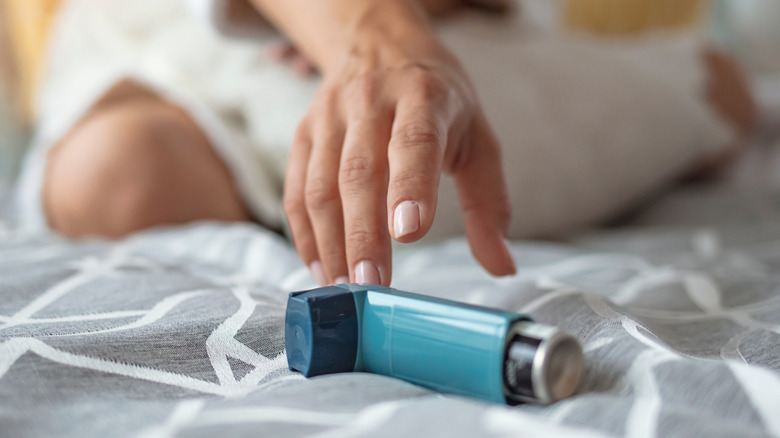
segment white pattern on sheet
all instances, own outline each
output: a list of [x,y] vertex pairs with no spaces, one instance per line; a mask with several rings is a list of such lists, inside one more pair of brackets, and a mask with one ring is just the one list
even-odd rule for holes
[[[219,429],[238,432],[248,427],[262,435],[297,436],[309,426],[331,436],[369,436],[379,431],[402,434],[405,422],[434,425],[451,436],[515,436],[530,426],[542,436],[656,436],[678,422],[669,415],[707,415],[711,422],[722,420],[699,407],[676,406],[672,400],[692,395],[675,393],[693,369],[719,374],[710,378],[733,386],[716,395],[700,387],[707,406],[733,405],[740,416],[725,419],[706,430],[733,432],[732,426],[757,434],[778,430],[770,414],[776,400],[760,388],[773,388],[779,380],[772,371],[754,372],[757,364],[773,367],[772,351],[780,299],[772,293],[726,296],[717,275],[709,275],[740,252],[740,266],[759,266],[751,261],[756,255],[744,247],[736,251],[724,242],[720,256],[707,249],[701,268],[691,253],[652,264],[638,255],[603,254],[517,244],[512,252],[527,263],[519,277],[498,280],[487,277],[474,265],[464,241],[396,252],[398,278],[412,291],[427,287],[443,296],[480,303],[502,303],[531,312],[538,319],[567,327],[582,340],[588,366],[581,395],[554,406],[505,408],[430,393],[405,384],[394,387],[389,380],[371,380],[360,374],[306,379],[289,371],[283,347],[283,305],[287,290],[280,285],[311,287],[311,279],[292,251],[275,236],[253,227],[204,224],[152,232],[115,244],[78,244],[37,240],[18,248],[24,254],[40,242],[48,246],[46,258],[15,262],[0,291],[4,298],[6,328],[0,331],[0,355],[0,392],[18,382],[39,383],[40,389],[18,392],[20,397],[57,397],[46,390],[60,386],[56,374],[72,372],[74,403],[66,409],[78,409],[92,378],[114,383],[129,394],[87,405],[89,411],[106,407],[111,415],[134,423],[133,436],[177,436]],[[40,266],[58,274],[41,283],[43,292],[19,296],[14,273]],[[697,304],[680,310],[648,302],[659,284],[683,285],[669,289]],[[692,335],[711,350],[690,352],[678,344]],[[35,399],[35,405],[53,411],[42,422],[47,426],[61,417],[46,399]],[[734,272],[750,281],[763,281],[770,274],[752,269]],[[75,336],[53,335],[45,330],[48,324],[64,324]],[[612,299],[630,282],[633,289],[624,306]],[[133,292],[130,301],[104,285],[123,284]],[[710,368],[725,358],[727,363],[750,362],[733,372],[728,367]],[[78,250],[75,264],[56,248],[60,245]],[[100,434],[96,423],[84,422],[84,435]],[[18,336],[28,328],[45,334],[40,338]],[[148,422],[148,403],[157,414],[153,428]],[[100,322],[96,330],[81,327],[90,322]],[[13,396],[0,403],[0,407],[15,403]],[[701,330],[675,333],[702,324]],[[690,422],[698,427],[711,427],[694,419]]]

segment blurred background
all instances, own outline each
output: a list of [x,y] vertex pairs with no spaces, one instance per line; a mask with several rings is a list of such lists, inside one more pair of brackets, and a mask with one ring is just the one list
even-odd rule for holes
[[[761,129],[765,137],[776,136],[780,123],[780,25],[780,1],[773,0],[519,0],[519,10],[530,27],[540,32],[563,33],[608,39],[642,38],[659,33],[685,33],[709,42],[736,58],[745,71],[761,111]],[[61,0],[0,0],[0,175],[4,176],[2,184],[8,185],[22,153],[34,119],[34,96],[44,57],[48,31],[51,27]]]
[[537,0],[524,0],[523,4],[529,20],[549,32],[573,32],[611,38],[640,38],[659,33],[690,33],[736,58],[750,77],[765,116],[775,121],[779,117],[778,106],[780,99],[780,25],[780,2],[772,0]]

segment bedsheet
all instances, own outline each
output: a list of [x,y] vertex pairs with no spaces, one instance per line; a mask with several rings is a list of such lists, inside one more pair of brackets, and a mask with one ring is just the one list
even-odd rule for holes
[[463,239],[395,250],[395,288],[530,313],[541,322],[559,325],[582,340],[587,369],[578,395],[551,406],[524,405],[512,408],[459,397],[440,395],[402,381],[370,374],[342,374],[305,379],[287,369],[283,343],[283,318],[287,292],[315,286],[287,241],[254,225],[198,224],[149,231],[120,242],[85,241],[73,243],[54,236],[20,234],[8,225],[0,226],[0,436],[256,436],[273,437],[444,436],[448,437],[571,436],[741,436],[780,436],[780,225],[640,228],[592,234],[569,244],[512,242],[520,271],[513,278],[491,279],[473,261]]

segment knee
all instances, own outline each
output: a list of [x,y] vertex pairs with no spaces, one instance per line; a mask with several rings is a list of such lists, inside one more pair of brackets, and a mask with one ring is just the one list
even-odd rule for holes
[[157,225],[182,222],[181,209],[177,209],[176,188],[170,185],[168,173],[176,154],[177,142],[170,140],[183,128],[173,110],[152,106],[143,110],[126,106],[113,106],[92,115],[82,122],[51,151],[44,181],[44,204],[48,221],[53,229],[70,237],[95,236],[117,238],[137,230]]

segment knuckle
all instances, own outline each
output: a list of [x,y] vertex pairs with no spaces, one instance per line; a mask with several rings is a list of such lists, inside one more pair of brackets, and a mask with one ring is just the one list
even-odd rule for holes
[[293,143],[296,145],[299,145],[308,141],[309,137],[309,123],[305,120],[298,124],[295,130]]
[[329,150],[340,149],[342,145],[345,131],[343,126],[339,120],[335,119],[332,115],[322,117],[313,129],[313,137],[312,144],[313,148],[321,148],[323,147]]
[[337,184],[328,179],[322,178],[311,178],[306,182],[304,198],[306,207],[312,210],[321,210],[331,205],[339,199],[338,189]]
[[353,79],[348,88],[347,93],[348,99],[352,102],[360,105],[363,107],[371,107],[377,101],[380,91],[380,83],[370,74],[362,74]]
[[353,156],[343,159],[339,173],[339,184],[344,186],[355,185],[361,185],[369,183],[377,179],[377,175],[382,175],[382,170],[378,160],[363,156]]
[[343,246],[343,241],[340,245],[322,245],[318,246],[318,251],[321,260],[325,265],[325,271],[335,275],[340,275],[347,270],[345,260],[346,258]]
[[497,222],[502,225],[508,225],[511,219],[511,211],[508,203],[508,199],[504,199],[500,201],[496,201],[496,204],[494,212]]
[[424,70],[418,70],[414,76],[414,81],[416,93],[424,100],[428,102],[443,102],[449,94],[446,86],[439,78]]
[[312,102],[307,115],[313,130],[322,122],[322,119],[331,120],[338,118],[340,111],[340,95],[335,92],[328,93],[318,98]]
[[302,201],[301,197],[297,194],[292,194],[286,191],[283,197],[283,208],[288,217],[293,218],[305,213],[304,203]]
[[508,196],[504,195],[489,199],[485,199],[472,197],[462,202],[462,209],[465,215],[470,216],[485,216],[486,214],[494,220],[496,224],[503,226],[508,225],[511,219],[511,211]]
[[404,149],[411,149],[428,148],[434,146],[441,147],[444,143],[444,136],[440,133],[438,128],[432,123],[426,122],[422,120],[418,120],[412,123],[408,123],[399,128],[394,135],[393,147]]
[[366,229],[352,227],[354,228],[347,233],[346,238],[347,245],[352,248],[360,249],[374,247],[377,243],[381,241],[383,237],[379,231],[373,231]]
[[332,113],[338,106],[338,94],[334,91],[329,91],[329,92],[318,95],[316,99],[312,103],[311,109],[321,112]]
[[395,192],[400,192],[407,191],[412,187],[415,191],[419,191],[425,193],[432,188],[435,194],[435,188],[438,187],[438,176],[433,166],[415,171],[401,172],[393,177],[390,183],[390,189]]
[[497,216],[503,224],[509,224],[511,217],[511,206],[509,197],[507,193],[504,193],[497,202],[498,203],[497,212]]

